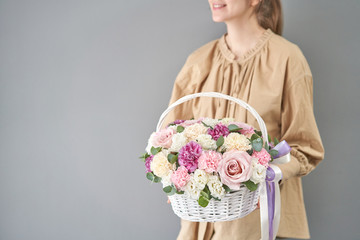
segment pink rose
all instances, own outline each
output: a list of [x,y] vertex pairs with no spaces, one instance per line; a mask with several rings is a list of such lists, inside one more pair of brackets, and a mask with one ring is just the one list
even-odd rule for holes
[[187,127],[192,125],[196,123],[201,123],[201,122],[204,118],[205,117],[200,117],[202,118],[191,120],[187,120],[179,124],[180,125],[184,127]]
[[189,176],[188,171],[184,166],[180,166],[171,176],[171,182],[174,183],[175,187],[179,190],[183,190],[184,187],[190,179],[190,174]]
[[159,147],[170,148],[172,144],[172,137],[175,133],[175,130],[172,128],[164,128],[166,129],[162,129],[154,134],[154,136],[152,140],[152,143],[154,147]]
[[251,161],[252,157],[246,152],[233,149],[223,154],[223,157],[218,166],[218,171],[220,175],[221,181],[230,188],[234,190],[240,190],[240,184],[249,180],[252,174],[252,166]]
[[198,160],[198,168],[204,170],[208,173],[211,173],[217,170],[219,161],[222,159],[222,154],[218,152],[214,151],[204,151]]

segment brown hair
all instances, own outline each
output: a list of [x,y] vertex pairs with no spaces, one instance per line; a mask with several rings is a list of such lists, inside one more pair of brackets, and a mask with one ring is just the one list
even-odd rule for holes
[[275,33],[279,35],[283,34],[282,33],[283,27],[283,16],[281,4],[280,0],[261,0],[258,4],[255,9],[255,12],[257,16],[258,21],[261,27],[265,28],[265,29],[269,28]]

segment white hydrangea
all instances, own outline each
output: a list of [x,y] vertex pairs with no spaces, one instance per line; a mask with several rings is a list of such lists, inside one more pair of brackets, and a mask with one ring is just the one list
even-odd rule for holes
[[204,189],[207,183],[209,178],[209,174],[205,172],[206,171],[200,169],[196,169],[194,173],[194,180],[197,187],[200,191]]
[[235,119],[233,118],[224,118],[218,121],[222,123],[225,125],[227,125],[232,122],[235,122]]
[[209,128],[205,127],[202,123],[196,123],[192,125],[185,128],[184,133],[186,137],[187,137],[189,141],[195,140],[200,134],[204,134],[207,133],[207,129]]
[[230,133],[229,135],[225,137],[223,146],[225,147],[227,151],[234,149],[241,151],[246,151],[252,149],[250,141],[248,140],[246,136],[238,133]]
[[155,137],[155,132],[153,132],[150,136],[148,140],[148,144],[145,150],[146,150],[146,152],[150,154],[151,152],[151,148],[153,145],[152,141],[153,142],[154,135]]
[[219,121],[220,120],[209,118],[205,118],[201,121],[203,122],[207,125],[213,128]]
[[251,175],[250,180],[254,182],[256,184],[264,181],[266,177],[266,167],[258,163],[258,159],[256,158],[252,158],[252,177]]
[[197,184],[194,178],[194,173],[190,174],[190,179],[189,181],[184,188],[184,193],[186,196],[191,198],[197,200],[199,199],[200,193],[202,190],[203,189],[199,189]]
[[216,142],[212,137],[211,135],[207,134],[200,134],[196,139],[196,141],[200,144],[203,149],[208,150],[215,150],[217,147]]
[[170,148],[168,149],[171,151],[177,152],[181,149],[180,148],[187,144],[187,139],[183,132],[181,133],[177,133],[172,136],[172,144]]
[[217,198],[222,199],[225,195],[226,193],[224,187],[223,189],[223,185],[220,180],[218,176],[214,175],[211,175],[207,184],[212,196],[216,197]]

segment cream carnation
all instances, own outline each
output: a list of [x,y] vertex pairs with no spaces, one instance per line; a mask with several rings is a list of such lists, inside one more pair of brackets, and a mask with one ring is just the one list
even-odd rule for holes
[[161,179],[161,182],[163,186],[163,188],[167,186],[170,186],[172,184],[171,179],[171,177],[173,173],[173,171],[169,171],[169,172],[165,177],[164,175]]
[[171,151],[178,152],[181,148],[182,146],[186,145],[188,141],[187,140],[186,135],[185,137],[184,132],[180,133],[177,133],[173,135],[172,140],[172,144],[169,150]]
[[148,143],[146,148],[146,152],[150,154],[151,152],[151,147],[153,146],[152,141],[153,143],[153,139],[155,135],[155,132],[153,132],[150,136],[148,140]]
[[227,126],[228,125],[230,125],[228,124],[235,121],[235,119],[233,118],[224,118],[218,121],[220,122]]
[[237,133],[231,133],[226,137],[225,138],[224,145],[223,145],[226,149],[228,151],[233,149],[241,151],[246,151],[251,149],[251,144],[249,140],[244,135]]
[[196,182],[194,178],[194,173],[190,174],[190,179],[189,181],[184,188],[184,191],[185,195],[193,199],[198,200],[200,195],[200,193],[202,190],[203,189],[199,189]]
[[185,128],[184,133],[186,137],[187,137],[189,141],[195,140],[200,134],[204,134],[206,133],[208,128],[207,128],[201,123],[196,123],[192,125]]
[[201,145],[203,149],[208,150],[215,150],[217,147],[216,142],[212,137],[211,135],[207,134],[200,134],[196,139],[197,142]]
[[203,190],[208,181],[209,176],[205,171],[200,169],[196,169],[194,173],[194,181],[198,189]]
[[216,197],[217,198],[221,199],[225,194],[226,193],[224,187],[223,189],[223,185],[220,180],[218,176],[214,175],[211,175],[207,184],[212,196]]
[[155,155],[154,156],[152,161],[150,165],[150,168],[156,176],[161,177],[161,178],[167,176],[173,169],[174,171],[174,165],[170,164],[163,152],[160,152]]
[[266,172],[267,168],[261,164],[259,163],[257,158],[252,158],[252,177],[251,175],[250,180],[254,182],[256,184],[264,181],[266,177]]

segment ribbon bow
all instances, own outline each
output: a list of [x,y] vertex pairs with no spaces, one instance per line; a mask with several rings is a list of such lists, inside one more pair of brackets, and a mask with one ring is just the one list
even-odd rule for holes
[[276,145],[273,149],[277,150],[278,154],[275,156],[273,161],[267,169],[265,182],[260,183],[259,189],[260,193],[260,204],[261,226],[261,240],[274,240],[276,236],[278,230],[280,219],[280,208],[281,204],[279,182],[282,178],[282,173],[279,167],[274,164],[282,164],[286,163],[290,161],[290,152],[291,148],[284,139],[283,141]]

